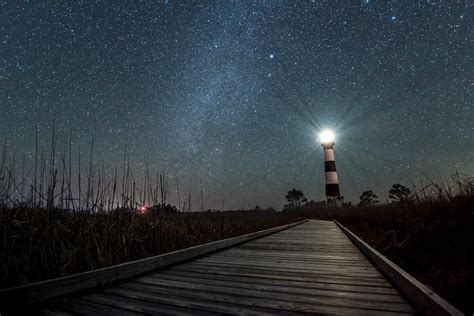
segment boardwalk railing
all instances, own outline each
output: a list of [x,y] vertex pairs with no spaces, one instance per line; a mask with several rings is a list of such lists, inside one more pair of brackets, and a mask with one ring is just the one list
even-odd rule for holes
[[370,246],[357,236],[337,221],[333,220],[336,224],[372,263],[402,292],[406,298],[415,308],[419,312],[424,315],[465,315],[438,295],[410,275]]
[[268,229],[248,234],[200,245],[152,257],[78,274],[40,282],[3,290],[0,291],[0,307],[2,310],[5,306],[38,304],[45,301],[69,295],[77,292],[99,288],[105,285],[134,277],[152,271],[160,269],[221,250],[287,229],[301,224],[307,222],[307,220],[301,221]]

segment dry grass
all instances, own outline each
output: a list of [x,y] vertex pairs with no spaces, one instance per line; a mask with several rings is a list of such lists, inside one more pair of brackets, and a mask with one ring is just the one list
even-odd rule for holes
[[127,210],[101,211],[97,212],[36,209],[0,208],[0,285],[4,288],[104,267],[168,252],[200,244],[244,234],[289,223],[293,218],[269,211],[225,212],[183,213],[168,214],[159,212],[141,215],[134,211]]

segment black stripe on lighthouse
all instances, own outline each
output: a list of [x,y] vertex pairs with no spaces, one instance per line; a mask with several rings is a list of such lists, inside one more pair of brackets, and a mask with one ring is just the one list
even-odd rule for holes
[[326,184],[326,196],[329,197],[336,197],[340,196],[339,184]]
[[325,161],[325,172],[336,172],[336,168],[335,161]]

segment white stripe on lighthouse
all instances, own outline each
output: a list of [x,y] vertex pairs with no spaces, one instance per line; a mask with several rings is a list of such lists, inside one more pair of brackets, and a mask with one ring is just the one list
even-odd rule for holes
[[338,179],[337,172],[326,172],[326,184],[337,184],[339,183]]
[[335,159],[334,150],[332,149],[326,149],[324,150],[325,156],[325,161],[335,161]]

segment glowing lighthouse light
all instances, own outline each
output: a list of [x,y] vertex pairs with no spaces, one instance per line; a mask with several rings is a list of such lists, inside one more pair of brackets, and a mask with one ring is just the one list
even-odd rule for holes
[[320,133],[319,137],[322,144],[329,144],[334,142],[335,138],[335,136],[333,132],[329,130],[324,130],[324,131]]

